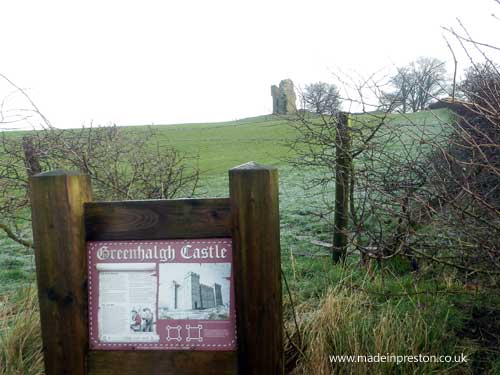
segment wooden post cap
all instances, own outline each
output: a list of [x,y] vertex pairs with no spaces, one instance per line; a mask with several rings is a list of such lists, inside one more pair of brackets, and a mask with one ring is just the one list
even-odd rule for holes
[[88,175],[84,173],[79,171],[70,171],[62,169],[55,169],[57,170],[53,170],[36,174],[32,178],[52,177],[63,176],[84,176]]
[[229,170],[230,173],[239,171],[244,170],[248,171],[249,170],[277,170],[277,168],[272,166],[269,166],[257,163],[253,161],[251,161],[235,167],[234,167]]

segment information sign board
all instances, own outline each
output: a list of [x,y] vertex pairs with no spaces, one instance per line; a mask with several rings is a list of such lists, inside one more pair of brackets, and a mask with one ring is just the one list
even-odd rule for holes
[[132,241],[87,241],[88,263],[89,325],[91,349],[102,350],[232,350],[236,348],[235,310],[232,261],[232,243],[230,238],[217,239]]

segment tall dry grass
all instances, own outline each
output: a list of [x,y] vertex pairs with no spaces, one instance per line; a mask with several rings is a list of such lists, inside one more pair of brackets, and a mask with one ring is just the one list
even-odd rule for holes
[[43,361],[41,335],[36,287],[27,287],[18,291],[15,295],[9,295],[3,296],[0,300],[0,375],[39,375],[43,374]]
[[[453,333],[447,325],[448,318],[437,315],[433,316],[434,306],[430,304],[425,305],[415,300],[414,305],[404,306],[391,302],[378,301],[365,292],[352,290],[341,285],[329,290],[319,301],[314,299],[308,300],[297,307],[296,317],[299,330],[295,331],[295,319],[290,319],[286,324],[286,332],[296,332],[286,342],[286,352],[288,373],[296,375],[359,374],[468,374],[472,372],[467,365],[459,364],[453,365],[430,363],[407,363],[398,365],[394,363],[344,363],[330,364],[329,355],[357,355],[392,354],[399,355],[438,354],[455,355],[457,350],[470,354],[472,349],[458,348],[453,342]],[[43,375],[43,365],[42,348],[36,288],[21,289],[17,294],[0,300],[0,375]]]
[[[435,374],[467,374],[472,373],[467,364],[411,363],[398,364],[394,363],[330,363],[329,355],[373,355],[379,354],[404,355],[454,355],[470,349],[457,348],[447,340],[450,334],[449,329],[444,322],[438,319],[434,322],[421,314],[420,306],[415,305],[413,309],[403,308],[393,304],[375,304],[368,294],[357,291],[351,291],[339,287],[330,289],[319,305],[313,306],[307,303],[297,307],[297,314],[299,331],[295,331],[295,322],[291,320],[285,324],[287,332],[296,332],[292,335],[287,335],[286,352],[288,372],[295,375],[310,374],[320,375],[333,374]],[[458,349],[459,353],[450,353]]]

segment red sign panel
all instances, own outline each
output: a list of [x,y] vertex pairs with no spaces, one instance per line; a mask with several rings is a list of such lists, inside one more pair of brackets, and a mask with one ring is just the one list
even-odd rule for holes
[[91,349],[112,350],[236,350],[236,339],[233,279],[232,270],[232,239],[199,239],[193,240],[147,241],[96,241],[87,243],[89,275],[89,324]]

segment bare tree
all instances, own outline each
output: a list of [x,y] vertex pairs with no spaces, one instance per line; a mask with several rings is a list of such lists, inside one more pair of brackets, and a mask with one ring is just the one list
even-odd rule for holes
[[426,109],[431,102],[440,96],[446,93],[448,84],[446,74],[445,63],[435,58],[425,57],[421,57],[406,66],[398,68],[396,74],[391,78],[390,82],[393,87],[393,91],[385,92],[381,99],[381,105],[385,108],[392,110],[397,110],[404,113],[409,112],[414,112]]
[[[339,111],[341,102],[339,92],[334,85],[326,85],[317,84],[309,86],[307,98],[308,107],[313,111],[301,111],[289,122],[297,131],[298,137],[288,144],[296,156],[288,161],[298,168],[310,170],[312,168],[322,171],[308,181],[309,186],[322,186],[328,196],[333,197],[331,186],[332,182],[336,180],[335,197],[335,213],[333,207],[328,207],[328,212],[317,213],[320,217],[327,218],[333,211],[335,215],[335,222],[329,222],[332,226],[334,249],[332,257],[334,263],[345,259],[347,249],[348,221],[357,222],[355,210],[349,203],[354,195],[351,187],[356,177],[352,167],[370,148],[372,143],[381,129],[386,125],[385,121],[389,112],[366,113],[365,117],[352,116],[347,113]],[[361,83],[353,83],[353,92],[360,93],[367,90],[377,92],[379,87],[372,79],[363,79]],[[360,104],[364,107],[376,107],[366,102],[363,95],[359,95],[355,98],[345,96],[344,102]],[[330,104],[329,108],[324,107],[326,103]]]
[[410,67],[408,66],[398,68],[397,74],[390,78],[390,84],[395,90],[391,92],[384,92],[381,98],[381,107],[390,111],[399,110],[404,113],[408,112],[411,93],[414,88],[414,78]]
[[[500,76],[497,66],[486,57],[484,62],[471,61],[471,65],[460,87],[466,100],[446,104],[452,111],[428,112],[426,120],[418,122],[419,117],[408,115],[393,116],[388,113],[395,108],[404,109],[405,102],[409,112],[424,109],[429,101],[440,92],[442,85],[435,86],[434,73],[444,72],[436,59],[426,60],[402,70],[399,77],[406,99],[398,101],[398,91],[384,111],[358,113],[350,116],[348,157],[352,162],[348,182],[349,215],[348,228],[348,251],[360,251],[364,258],[373,258],[380,261],[399,256],[409,259],[413,269],[418,271],[420,262],[438,263],[458,269],[464,277],[483,277],[487,282],[498,283],[500,260],[500,199],[499,186],[500,166],[498,156],[500,152]],[[332,201],[333,182],[341,168],[338,164],[339,147],[338,136],[340,127],[337,116],[300,113],[294,125],[299,134],[292,148],[298,156],[293,162],[301,168],[315,168],[320,172],[312,181],[323,186],[327,197]],[[370,90],[375,95],[384,91],[374,82],[353,88],[359,97],[349,100],[365,105],[363,91]],[[492,48],[488,44],[476,42],[466,31],[466,37],[453,33],[463,48]],[[326,211],[313,213],[319,217],[330,219],[330,213],[336,209],[331,202]],[[416,71],[421,79],[410,81]]]
[[301,95],[302,107],[306,110],[318,114],[334,114],[339,111],[340,101],[339,91],[336,85],[323,82],[319,82],[306,85]]
[[[81,171],[91,176],[95,198],[101,200],[148,199],[167,199],[180,196],[189,197],[193,195],[198,185],[199,172],[196,166],[196,158],[190,158],[170,146],[161,143],[161,138],[153,128],[137,130],[115,127],[83,127],[79,129],[57,129],[50,125],[43,116],[38,116],[40,129],[21,133],[1,132],[0,137],[0,229],[11,239],[27,247],[31,247],[29,196],[29,176],[45,171],[59,168]],[[36,106],[31,112],[38,113]]]

